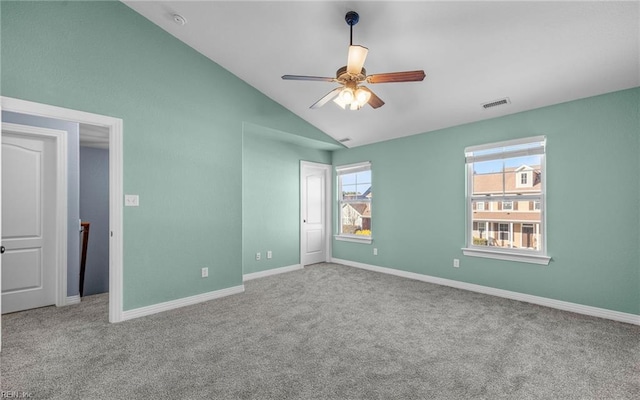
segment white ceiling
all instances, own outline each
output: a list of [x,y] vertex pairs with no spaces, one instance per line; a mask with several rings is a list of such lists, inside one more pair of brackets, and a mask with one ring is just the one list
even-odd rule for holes
[[[131,8],[335,139],[351,138],[345,145],[351,147],[416,134],[633,87],[640,86],[640,2],[513,2],[406,2],[354,1],[334,2],[287,1],[123,1]],[[350,30],[343,17],[350,9],[360,13],[360,21],[354,28],[353,43],[369,47],[369,54],[365,66],[368,74],[423,69],[427,76],[423,82],[377,84],[368,86],[387,103],[377,110],[367,107],[357,111],[343,110],[331,102],[313,111],[308,107],[335,87],[336,83],[281,80],[283,74],[308,75],[334,77],[337,69],[346,64]],[[481,104],[509,96],[511,104],[484,110]],[[186,18],[187,24],[181,27],[172,20],[175,12]]]

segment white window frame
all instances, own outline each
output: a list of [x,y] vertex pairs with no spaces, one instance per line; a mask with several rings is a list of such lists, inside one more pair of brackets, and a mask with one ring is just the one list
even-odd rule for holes
[[[505,211],[513,211],[514,209],[514,201],[512,200],[505,200],[507,201],[502,201],[502,210]],[[507,204],[509,205],[507,209]]]
[[477,201],[476,204],[476,211],[485,211],[485,202],[483,201]]
[[[465,149],[466,171],[466,205],[467,211],[466,216],[466,247],[462,248],[463,254],[468,256],[488,258],[545,265],[549,264],[551,257],[547,255],[546,246],[547,235],[545,214],[546,194],[546,136],[538,136],[468,147]],[[500,197],[496,196],[496,201],[540,201],[540,232],[543,238],[539,242],[537,250],[514,248],[503,248],[473,245],[473,201],[486,201],[486,195],[473,195],[473,177],[474,171],[473,166],[474,162],[496,160],[524,156],[538,154],[541,158],[541,194],[514,194],[504,193]],[[481,151],[503,148],[501,152],[484,153]],[[515,146],[538,144],[538,146],[519,148]]]
[[[337,202],[337,231],[334,237],[336,240],[343,241],[366,244],[371,244],[373,240],[373,229],[371,236],[368,236],[342,233],[342,205],[352,203],[348,200],[346,201],[342,199],[342,183],[341,176],[354,173],[366,171],[371,171],[371,179],[373,182],[373,177],[372,166],[370,161],[353,164],[337,166],[335,167],[337,188],[336,192],[337,196],[336,200]],[[360,199],[351,201],[355,203],[367,203],[372,204],[371,198],[366,199]],[[373,225],[373,217],[372,220]]]

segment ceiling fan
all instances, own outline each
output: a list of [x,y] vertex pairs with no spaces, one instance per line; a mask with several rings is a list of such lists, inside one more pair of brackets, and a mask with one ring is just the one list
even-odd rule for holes
[[365,82],[370,84],[421,81],[426,77],[424,70],[396,72],[368,75],[363,67],[369,48],[353,44],[353,26],[359,22],[359,14],[354,11],[350,11],[345,15],[345,20],[350,27],[350,43],[347,64],[336,71],[336,78],[326,77],[291,75],[282,75],[283,80],[298,80],[315,81],[336,82],[342,85],[333,90],[309,107],[315,109],[321,107],[332,100],[344,109],[358,110],[368,103],[374,110],[386,104],[380,98],[367,87],[361,84]]

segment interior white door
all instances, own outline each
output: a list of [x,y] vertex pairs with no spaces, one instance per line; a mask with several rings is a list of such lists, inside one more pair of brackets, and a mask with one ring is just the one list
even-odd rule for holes
[[327,261],[327,195],[330,166],[321,164],[301,163],[301,261],[302,265],[307,265]]
[[55,304],[56,300],[56,255],[55,251],[56,197],[56,150],[54,138],[28,135],[2,130],[2,244],[5,248],[5,252],[2,256],[1,285],[2,299],[2,314]]

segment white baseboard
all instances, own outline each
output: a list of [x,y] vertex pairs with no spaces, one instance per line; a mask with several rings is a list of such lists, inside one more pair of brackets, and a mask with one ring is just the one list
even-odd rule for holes
[[640,315],[626,313],[590,306],[547,298],[468,283],[421,274],[372,265],[346,260],[333,258],[332,262],[348,266],[402,277],[456,288],[496,296],[530,303],[580,314],[612,320],[636,325],[640,325]]
[[232,287],[219,290],[161,303],[135,309],[123,311],[121,321],[123,321],[150,315],[174,309],[199,303],[244,292],[244,285],[240,285],[238,286]]
[[295,265],[281,267],[253,273],[245,274],[243,276],[243,281],[246,281],[254,279],[261,278],[273,275],[289,272],[297,270],[303,269],[303,267],[300,263]]
[[79,294],[77,295],[71,296],[67,296],[65,301],[65,305],[70,305],[77,304],[81,303],[81,298]]

